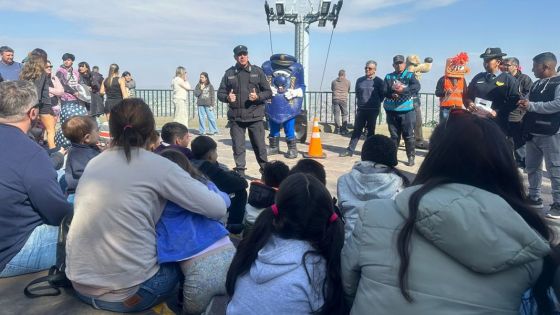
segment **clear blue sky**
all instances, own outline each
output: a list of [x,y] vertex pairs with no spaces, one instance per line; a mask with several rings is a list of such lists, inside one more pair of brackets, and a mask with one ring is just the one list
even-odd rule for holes
[[[188,68],[190,84],[195,84],[201,71],[209,72],[211,81],[217,87],[224,70],[234,63],[232,49],[237,43],[249,46],[251,62],[259,65],[270,56],[270,42],[263,6],[265,1],[257,0],[207,1],[173,0],[147,2],[132,0],[110,1],[87,1],[61,0],[54,2],[34,0],[0,1],[0,45],[8,45],[15,49],[18,62],[29,51],[37,47],[44,48],[55,65],[60,64],[60,56],[67,51],[75,54],[78,61],[87,61],[91,66],[98,65],[104,74],[113,61],[134,75],[139,88],[168,88],[178,65]],[[551,51],[560,57],[560,43],[558,32],[560,0],[345,0],[334,37],[323,86],[324,91],[341,67],[345,69],[351,81],[362,75],[365,61],[372,59],[379,63],[378,76],[382,77],[391,70],[391,58],[395,54],[429,56],[435,59],[433,70],[422,78],[423,92],[433,92],[436,80],[443,74],[445,59],[465,50],[471,58],[472,75],[482,70],[480,55],[486,47],[501,47],[503,51],[520,59],[525,72],[531,75],[531,58],[540,52]],[[309,74],[310,90],[318,90],[327,52],[331,26],[320,30],[316,24],[311,27],[310,66]],[[272,39],[275,52],[294,53],[293,25],[272,24]],[[288,9],[295,1],[297,6],[317,5],[319,1],[284,0]]]

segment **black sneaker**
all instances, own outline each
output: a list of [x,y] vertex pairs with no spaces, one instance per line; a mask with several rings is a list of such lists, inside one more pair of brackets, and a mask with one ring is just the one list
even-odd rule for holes
[[410,156],[409,158],[408,156],[408,160],[406,164],[408,166],[414,166],[415,164],[415,158],[414,156]]
[[554,202],[551,206],[549,212],[547,213],[547,217],[555,219],[560,219],[560,203]]
[[527,204],[528,204],[532,207],[536,209],[542,209],[543,207],[543,201],[541,198],[537,198],[529,197],[527,199]]
[[235,168],[234,170],[236,173],[242,177],[245,177],[245,169],[241,168]]

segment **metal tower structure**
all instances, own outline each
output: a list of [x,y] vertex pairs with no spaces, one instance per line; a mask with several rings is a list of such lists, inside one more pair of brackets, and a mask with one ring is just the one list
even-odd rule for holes
[[308,0],[309,5],[305,6],[301,5],[297,8],[294,1],[292,8],[287,10],[284,0],[277,0],[275,3],[275,8],[271,8],[266,0],[265,3],[265,11],[268,25],[272,21],[278,21],[278,24],[282,25],[288,22],[295,24],[295,51],[294,55],[303,66],[305,73],[305,85],[308,86],[309,71],[309,28],[312,23],[318,22],[318,27],[325,27],[328,21],[332,22],[333,28],[336,27],[343,2],[343,0],[339,0],[338,3],[332,5],[331,11],[331,0],[321,0],[316,11],[313,7],[312,2]]

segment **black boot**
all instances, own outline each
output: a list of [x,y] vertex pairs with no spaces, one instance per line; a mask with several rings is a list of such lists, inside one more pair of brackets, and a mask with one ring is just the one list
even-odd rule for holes
[[415,163],[415,140],[413,139],[409,140],[405,140],[405,146],[406,154],[408,158],[408,162],[407,165],[409,166],[413,166]]
[[347,122],[343,122],[342,127],[340,129],[340,135],[346,135],[350,132],[349,131],[347,127],[348,123]]
[[339,134],[341,129],[340,128],[339,126],[335,125],[335,127],[333,133],[334,134]]
[[279,137],[269,137],[269,146],[267,149],[267,155],[275,155],[280,153],[279,150]]
[[297,144],[296,140],[294,139],[292,140],[287,140],[288,150],[286,154],[284,154],[285,157],[289,159],[294,159],[298,157]]

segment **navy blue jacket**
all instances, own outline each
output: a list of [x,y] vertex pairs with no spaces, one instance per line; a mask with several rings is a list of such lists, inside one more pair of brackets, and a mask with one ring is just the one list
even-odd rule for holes
[[67,201],[57,181],[57,176],[47,152],[18,128],[8,125],[0,124],[0,243],[0,270],[4,269],[6,265],[22,248],[35,228],[41,224],[59,225],[63,217],[72,212],[72,207]]
[[372,109],[379,110],[381,106],[381,102],[384,100],[384,96],[386,92],[386,87],[384,81],[378,77],[368,80],[366,76],[364,76],[357,79],[355,86],[355,90],[358,110],[363,109]]
[[72,143],[68,153],[66,164],[65,175],[65,179],[67,183],[67,194],[74,194],[77,187],[78,182],[82,175],[88,162],[100,153],[100,149],[94,145]]

